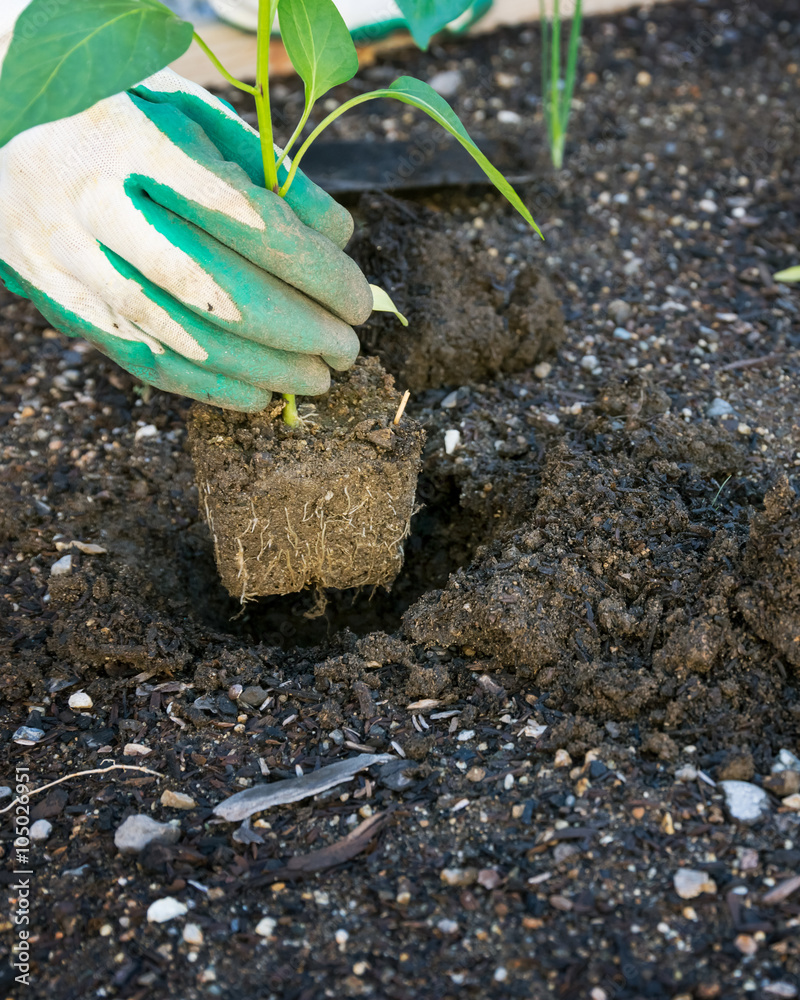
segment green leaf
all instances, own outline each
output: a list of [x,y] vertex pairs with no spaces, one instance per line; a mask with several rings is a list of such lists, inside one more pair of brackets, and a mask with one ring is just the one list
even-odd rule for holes
[[795,266],[779,272],[773,275],[773,280],[787,283],[800,282],[800,266]]
[[397,4],[408,24],[413,38],[420,48],[427,49],[430,38],[463,13],[471,6],[470,0],[397,0]]
[[105,98],[128,89],[167,65],[187,50],[193,38],[193,27],[156,0],[82,0],[78,3],[55,4],[50,0],[33,0],[17,20],[9,49],[0,73],[0,146],[31,127],[77,114]]
[[427,84],[414,78],[404,76],[399,78],[385,90],[374,92],[373,96],[381,96],[392,97],[423,110],[456,138],[475,160],[494,185],[541,237],[542,235],[531,214],[511,185],[479,149],[447,102]]
[[378,286],[373,284],[369,284],[373,295],[373,311],[381,311],[394,313],[404,327],[409,325],[405,316],[399,311],[386,291]]
[[358,56],[349,31],[332,0],[280,0],[278,9],[281,36],[292,64],[306,85],[306,108],[310,108],[318,98],[332,88],[351,79],[358,72]]

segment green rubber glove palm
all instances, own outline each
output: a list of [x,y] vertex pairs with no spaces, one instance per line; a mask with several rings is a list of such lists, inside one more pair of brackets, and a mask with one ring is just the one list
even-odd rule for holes
[[352,217],[299,172],[286,200],[264,189],[258,135],[221,101],[166,69],[129,92],[101,101],[84,113],[22,132],[0,151],[0,275],[11,289],[30,298],[56,329],[84,338],[144,382],[227,408],[248,411],[263,409],[273,392],[318,395],[330,386],[329,366],[342,371],[354,363],[360,344],[350,325],[364,322],[372,310],[372,291],[358,267],[342,250],[352,232]]

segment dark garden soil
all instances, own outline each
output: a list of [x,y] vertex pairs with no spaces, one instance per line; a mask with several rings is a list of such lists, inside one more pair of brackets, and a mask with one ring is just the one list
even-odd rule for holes
[[[3,996],[161,998],[485,997],[670,998],[796,997],[800,988],[800,889],[800,805],[793,771],[770,774],[780,751],[800,752],[800,336],[798,292],[773,284],[771,273],[798,260],[800,157],[800,3],[796,0],[679,5],[589,22],[565,172],[548,168],[537,98],[538,32],[517,30],[393,55],[366,71],[367,83],[454,70],[454,104],[475,136],[500,148],[511,172],[536,178],[522,188],[547,239],[543,245],[497,195],[482,187],[351,198],[359,226],[353,250],[372,280],[383,284],[412,321],[408,331],[381,317],[362,328],[363,340],[414,393],[409,411],[428,433],[405,567],[391,592],[306,593],[239,604],[220,585],[186,447],[187,401],[160,393],[144,399],[131,379],[91,349],[54,333],[27,303],[4,293],[0,310],[1,737],[7,785],[24,762],[35,786],[110,760],[156,770],[76,778],[31,801],[53,830],[31,850],[32,987],[18,986],[4,963]],[[371,751],[404,755],[328,792],[232,825],[211,812],[228,794]],[[406,108],[376,104],[340,124],[337,137],[425,145],[432,131]],[[113,836],[134,813],[180,822],[180,839],[123,855]],[[735,819],[719,781],[734,779],[767,789],[767,809],[754,825]],[[5,824],[3,955],[16,942],[14,853]],[[165,924],[147,920],[148,907],[169,896],[189,909]],[[683,867],[706,875],[705,891],[692,898],[673,881]],[[283,86],[280,109],[291,119],[302,95]],[[13,740],[21,724],[45,733],[32,747]],[[161,802],[165,789],[192,797],[184,811]],[[71,552],[71,573],[51,577],[51,565]],[[92,697],[84,712],[67,706],[78,690]],[[563,331],[549,289],[563,302]]]

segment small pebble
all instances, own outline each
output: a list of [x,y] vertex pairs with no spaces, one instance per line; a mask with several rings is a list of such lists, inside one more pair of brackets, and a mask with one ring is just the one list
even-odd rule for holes
[[581,359],[580,364],[581,368],[588,371],[592,371],[598,367],[599,361],[595,355],[590,354],[585,356]]
[[494,869],[488,868],[479,870],[477,877],[477,882],[485,889],[492,890],[498,887],[502,880],[501,875]]
[[725,795],[727,809],[731,817],[745,824],[756,823],[770,812],[769,798],[767,793],[763,788],[748,782],[733,780],[726,780],[719,783],[720,787]]
[[446,409],[455,408],[458,403],[458,390],[454,390],[444,397],[439,406]]
[[572,766],[572,758],[566,749],[560,749],[556,751],[554,759],[554,766],[559,768]]
[[444,442],[446,454],[452,454],[459,445],[461,440],[461,432],[457,429],[449,429],[445,431],[444,438]]
[[181,901],[173,897],[165,897],[155,901],[148,907],[147,914],[147,918],[148,922],[157,923],[163,923],[184,915],[188,912],[188,907]]
[[38,819],[31,825],[29,833],[31,840],[38,842],[46,841],[49,837],[53,828],[51,823],[46,819]]
[[428,80],[429,86],[441,96],[445,98],[451,98],[457,95],[463,83],[463,76],[461,72],[457,70],[448,70],[437,73]]
[[535,366],[533,370],[535,377],[541,380],[545,380],[552,373],[552,365],[547,362],[540,362]]
[[196,801],[190,796],[181,792],[177,792],[167,789],[162,794],[160,799],[161,805],[165,807],[186,810],[190,810],[196,808]]
[[752,935],[744,934],[739,934],[734,941],[734,945],[739,952],[746,956],[752,956],[756,954],[758,950],[758,943]]
[[71,574],[72,568],[72,554],[68,554],[63,556],[51,565],[50,571],[50,575],[54,577],[62,576]]
[[497,120],[502,124],[512,124],[510,125],[518,124],[522,121],[522,117],[517,112],[506,109],[498,111]]
[[198,947],[203,945],[204,941],[204,937],[201,927],[195,923],[187,923],[183,929],[182,936],[185,943]]
[[712,199],[701,199],[697,206],[700,211],[710,214],[716,213],[719,210],[717,205]]
[[624,299],[613,299],[608,306],[608,313],[613,322],[618,326],[625,324],[632,314],[631,306]]
[[155,425],[151,424],[145,424],[137,429],[134,436],[136,442],[158,436],[159,432]]
[[93,702],[91,697],[84,691],[80,691],[71,695],[68,701],[69,708],[74,711],[89,711],[93,706]]
[[800,811],[800,794],[796,793],[782,799],[782,805],[794,811]]
[[764,985],[763,992],[772,997],[786,998],[786,1000],[792,1000],[797,997],[798,991],[796,986],[791,983],[782,981],[769,982]]
[[453,887],[465,887],[471,885],[476,881],[478,874],[477,868],[444,868],[440,873],[440,879],[447,885]]
[[438,929],[444,934],[453,934],[457,932],[459,928],[458,922],[446,918],[439,921],[437,924]]
[[733,414],[735,409],[724,399],[717,397],[712,402],[706,409],[706,416],[710,418],[714,418]]
[[716,894],[717,888],[715,881],[704,872],[697,870],[685,868],[681,868],[674,875],[673,882],[676,893],[683,899],[693,899],[704,893]]
[[640,70],[636,76],[636,85],[642,87],[648,87],[652,82],[652,77],[650,73],[644,70]]
[[782,771],[788,770],[800,772],[800,759],[792,752],[785,748],[780,750],[776,761],[771,768],[771,773],[778,773]]
[[116,830],[114,839],[117,849],[124,853],[139,853],[152,842],[171,844],[176,843],[180,836],[180,827],[172,823],[161,823],[144,814],[135,814],[127,818]]
[[44,738],[45,734],[44,730],[32,727],[21,726],[13,734],[12,739],[15,743],[25,746],[33,746]]
[[[277,919],[268,916],[264,916],[255,927],[255,933],[260,936],[265,938],[270,937],[273,935],[277,926]],[[342,933],[346,935],[346,932],[337,932],[337,942],[339,941],[338,934]]]
[[495,969],[493,976],[494,981],[499,982],[505,982],[508,977],[508,973],[506,968],[502,966]]

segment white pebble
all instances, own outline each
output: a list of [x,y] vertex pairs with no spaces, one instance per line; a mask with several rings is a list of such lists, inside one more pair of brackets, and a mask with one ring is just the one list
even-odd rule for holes
[[273,935],[277,926],[277,919],[268,916],[265,916],[260,920],[255,929],[255,933],[260,936],[265,938],[270,937]]
[[158,436],[159,430],[152,424],[145,424],[137,429],[134,436],[134,440],[137,442],[144,439],[152,438]]
[[185,943],[195,946],[202,946],[204,942],[204,936],[201,927],[195,923],[187,923],[183,929],[182,936]]
[[706,417],[713,418],[729,415],[734,413],[733,407],[724,399],[717,397],[711,403],[706,410]]
[[701,199],[698,203],[698,209],[703,212],[711,214],[716,213],[718,209],[717,203],[710,199]]
[[463,77],[460,71],[456,70],[440,71],[428,80],[428,84],[441,96],[447,98],[452,98],[457,94],[463,82]]
[[771,766],[771,773],[779,773],[785,770],[791,770],[800,772],[800,759],[788,749],[780,749],[776,762]]
[[503,109],[498,112],[497,119],[501,124],[519,124],[522,120],[521,116],[518,113],[511,110]]
[[770,812],[769,798],[767,792],[761,787],[748,782],[736,780],[724,780],[719,783],[725,795],[727,808],[731,816],[743,823],[748,824],[754,823]]
[[147,918],[148,922],[159,923],[164,923],[186,914],[188,910],[186,904],[173,897],[164,897],[155,901],[148,907],[147,914]]
[[459,445],[461,440],[461,435],[459,429],[448,429],[445,433],[444,438],[445,450],[448,455],[452,454]]
[[792,983],[781,981],[769,982],[764,985],[763,989],[764,993],[772,997],[786,998],[786,1000],[793,1000],[797,995],[797,988]]
[[693,899],[704,893],[715,894],[717,890],[716,882],[703,871],[685,868],[681,868],[674,875],[673,882],[676,893],[683,899]]
[[72,568],[72,554],[67,554],[59,559],[51,565],[50,575],[54,577],[71,574]]
[[93,706],[93,702],[91,697],[84,691],[78,691],[70,696],[68,703],[69,708],[74,711],[89,711]]
[[46,841],[49,837],[53,828],[51,823],[45,819],[38,819],[31,825],[29,833],[30,837],[33,841],[40,842]]
[[599,361],[595,355],[590,354],[585,356],[581,359],[580,366],[585,370],[592,371],[598,367]]
[[440,404],[441,407],[447,409],[456,407],[458,400],[458,390],[453,390],[447,395],[443,399]]
[[547,362],[540,362],[533,369],[534,374],[538,379],[543,380],[547,378],[552,373],[552,365]]
[[114,839],[117,849],[124,853],[138,853],[153,842],[174,844],[180,837],[180,827],[172,823],[161,823],[144,814],[137,814],[128,817],[116,831]]

